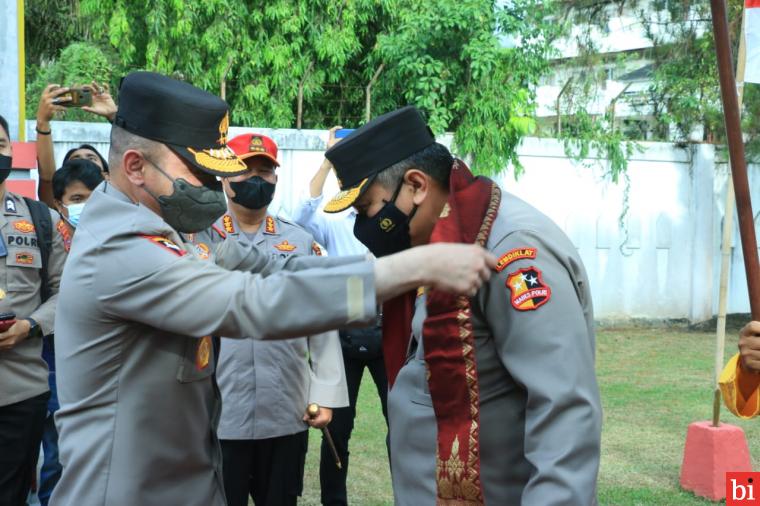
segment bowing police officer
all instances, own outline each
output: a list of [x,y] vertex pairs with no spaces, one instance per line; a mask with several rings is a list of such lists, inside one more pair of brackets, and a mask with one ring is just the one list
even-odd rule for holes
[[418,110],[409,106],[374,119],[328,150],[325,155],[334,165],[343,191],[325,206],[326,212],[339,212],[353,204],[358,212],[353,233],[376,255],[383,258],[416,245],[445,242],[480,243],[499,257],[496,275],[471,297],[455,297],[428,286],[387,303],[383,313],[384,356],[391,386],[388,398],[393,486],[397,505],[474,504],[508,505],[595,504],[601,423],[601,407],[594,369],[594,333],[592,301],[586,272],[573,244],[551,220],[518,197],[502,191],[494,181],[473,175],[467,166],[436,141]]

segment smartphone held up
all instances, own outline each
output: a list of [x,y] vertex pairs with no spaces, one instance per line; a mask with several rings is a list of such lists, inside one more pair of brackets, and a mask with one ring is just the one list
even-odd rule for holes
[[81,88],[69,88],[67,92],[63,93],[54,99],[52,103],[65,107],[77,107],[92,106],[92,90],[88,88],[79,87]]

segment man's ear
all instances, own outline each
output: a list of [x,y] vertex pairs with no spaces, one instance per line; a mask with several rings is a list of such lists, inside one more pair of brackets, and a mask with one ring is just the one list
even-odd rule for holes
[[54,206],[57,212],[62,215],[65,216],[67,215],[65,213],[64,215],[65,207],[61,201],[55,198],[54,202]]
[[232,198],[236,195],[234,191],[231,187],[229,180],[229,178],[223,177],[221,179],[222,185],[227,197],[231,199]]
[[128,150],[123,154],[122,161],[122,169],[131,183],[136,186],[143,186],[145,181],[144,172],[146,161],[142,154],[136,150]]
[[420,205],[425,199],[430,189],[431,182],[429,176],[423,172],[417,169],[411,169],[406,172],[404,176],[404,182],[407,183],[414,193],[413,194],[413,200],[415,205]]

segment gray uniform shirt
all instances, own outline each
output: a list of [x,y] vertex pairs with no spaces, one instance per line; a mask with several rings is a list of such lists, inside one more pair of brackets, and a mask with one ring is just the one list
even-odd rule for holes
[[[587,505],[595,503],[602,413],[594,369],[595,340],[591,297],[586,272],[572,243],[552,221],[518,198],[505,192],[486,248],[502,259],[503,268],[473,298],[473,322],[480,393],[480,470],[486,505]],[[424,297],[417,299],[410,355],[388,396],[393,484],[396,505],[420,506],[436,504],[436,469],[437,427],[426,377],[421,331],[425,315]],[[533,310],[521,297],[526,287],[549,286],[551,296]],[[508,252],[523,251],[508,257]]]
[[[53,331],[58,289],[66,255],[61,237],[56,226],[60,218],[51,210],[52,230],[52,246],[48,262],[48,281],[52,296],[41,305],[41,283],[40,270],[42,266],[41,252],[29,209],[23,198],[8,191],[1,200],[0,229],[5,255],[0,258],[0,313],[13,312],[17,319],[30,317],[38,323],[46,336]],[[48,368],[41,356],[42,342],[41,338],[27,338],[10,350],[0,351],[0,407],[29,399],[48,391]]]
[[[339,337],[336,330],[301,338],[279,341],[263,341],[252,339],[234,339],[222,338],[219,360],[217,366],[217,380],[222,396],[222,411],[217,433],[220,439],[261,439],[278,437],[301,432],[309,428],[302,420],[307,404],[313,402],[323,406],[334,408],[348,406],[348,395]],[[311,235],[299,226],[281,218],[268,215],[255,235],[242,234],[233,214],[221,218],[210,233],[199,234],[193,239],[197,242],[210,235],[209,241],[216,242],[223,240],[219,230],[226,236],[226,240],[246,240],[265,254],[277,259],[305,255],[321,255],[322,251]]]
[[[134,203],[112,186],[104,183],[90,197],[74,237],[69,261],[62,278],[59,317],[56,322],[56,361],[61,409],[56,413],[62,474],[50,504],[78,506],[225,505],[220,452],[214,429],[219,410],[218,392],[212,382],[214,360],[209,335],[225,335],[233,337],[254,336],[262,339],[296,337],[349,324],[365,324],[375,318],[374,267],[362,259],[322,259],[321,265],[338,265],[332,269],[320,268],[315,260],[295,258],[275,263],[253,248],[244,248],[235,241],[225,241],[219,248],[217,263],[202,260],[193,245],[183,245],[177,233],[152,211]],[[273,271],[314,267],[299,273]]]

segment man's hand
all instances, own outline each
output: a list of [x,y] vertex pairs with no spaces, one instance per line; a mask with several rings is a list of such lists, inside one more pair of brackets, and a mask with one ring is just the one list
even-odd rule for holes
[[738,345],[742,362],[742,368],[747,371],[756,373],[760,373],[760,322],[756,321],[751,321],[742,328]]
[[319,406],[317,415],[313,417],[310,416],[308,407],[305,413],[303,419],[307,424],[314,428],[321,429],[327,426],[331,422],[333,409]]
[[[325,157],[318,170],[310,182],[309,190],[311,198],[316,198],[322,195],[323,190],[326,179],[333,167],[331,162]],[[330,148],[340,141],[340,139],[336,139],[335,136],[336,131],[342,128],[341,126],[334,126],[329,131],[328,140],[326,145],[326,149]]]
[[20,319],[6,331],[0,334],[0,351],[6,351],[12,349],[28,337],[31,327],[29,321],[24,319]]
[[59,96],[68,92],[70,88],[63,88],[57,84],[48,84],[42,92],[40,99],[36,118],[38,127],[42,130],[48,130],[50,122],[56,113],[65,111],[65,107],[61,106],[56,100]]
[[492,272],[496,267],[497,259],[486,250],[479,246],[473,245],[441,243],[425,246],[429,260],[425,261],[422,267],[425,278],[422,285],[455,294],[474,296],[483,283],[489,280]]
[[337,130],[344,128],[341,126],[335,126],[330,128],[328,132],[328,140],[326,145],[326,149],[329,149],[342,140],[335,137]]
[[113,122],[117,111],[117,107],[110,93],[108,84],[101,84],[95,81],[90,84],[82,87],[92,91],[92,105],[82,107],[82,110],[101,116]]
[[458,295],[474,296],[483,283],[488,280],[496,266],[497,260],[494,256],[479,246],[462,244],[438,243],[413,248],[396,254],[380,258],[376,261],[375,268],[376,293],[378,302],[382,302],[423,285]]

